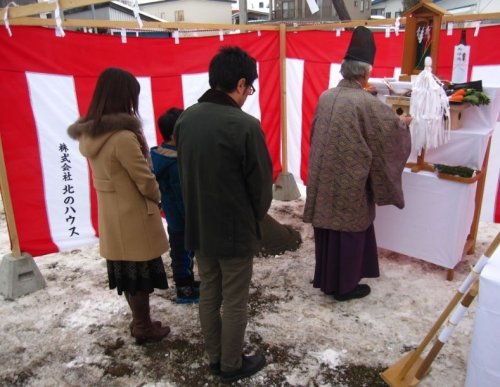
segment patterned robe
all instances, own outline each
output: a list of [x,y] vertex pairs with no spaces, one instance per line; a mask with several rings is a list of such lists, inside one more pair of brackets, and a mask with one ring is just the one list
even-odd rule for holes
[[326,91],[320,97],[313,122],[308,174],[307,195],[304,213],[304,222],[311,223],[314,227],[339,231],[352,232],[364,231],[372,224],[375,217],[375,205],[394,205],[400,208],[404,208],[404,201],[401,180],[401,175],[411,149],[411,142],[409,130],[394,113],[391,108],[369,93],[363,90],[357,82],[343,79],[337,87]]

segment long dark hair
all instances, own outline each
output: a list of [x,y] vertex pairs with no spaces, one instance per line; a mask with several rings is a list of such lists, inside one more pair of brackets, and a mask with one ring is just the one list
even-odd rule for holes
[[131,115],[138,116],[138,105],[140,89],[140,85],[136,78],[129,72],[119,68],[107,68],[99,76],[94,92],[85,120],[93,120],[93,124],[90,131],[93,136],[99,133],[99,125],[103,115],[121,113],[126,113]]

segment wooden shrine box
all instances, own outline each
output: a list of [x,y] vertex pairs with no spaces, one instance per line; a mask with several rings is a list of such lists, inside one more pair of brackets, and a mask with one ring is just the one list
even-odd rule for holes
[[[410,97],[398,96],[386,96],[386,103],[390,105],[395,113],[399,116],[403,114],[408,115],[410,107]],[[466,108],[470,106],[467,102],[462,104],[450,104],[450,119],[451,117],[450,129],[453,130],[460,129],[462,126],[462,113]]]
[[[406,17],[405,34],[403,53],[403,59],[400,80],[408,80],[412,74],[418,74],[424,67],[424,60],[426,56],[432,57],[432,71],[435,75],[438,62],[439,39],[441,26],[442,16],[448,13],[446,10],[434,4],[429,0],[420,0],[422,1],[401,15]],[[417,34],[422,37],[421,41],[417,38]],[[428,36],[427,32],[431,33]]]
[[451,130],[460,129],[462,126],[462,122],[463,113],[462,115],[463,110],[464,110],[470,106],[471,105],[467,103],[463,103],[461,104],[450,104],[450,114],[451,122],[450,127],[451,125]]
[[390,105],[395,113],[399,116],[400,115],[409,115],[410,101],[410,97],[398,96],[387,96],[386,99],[386,103]]

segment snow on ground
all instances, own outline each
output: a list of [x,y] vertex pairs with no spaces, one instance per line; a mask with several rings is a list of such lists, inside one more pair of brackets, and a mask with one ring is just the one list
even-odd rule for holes
[[[263,350],[269,365],[253,377],[237,384],[243,386],[384,386],[378,374],[418,345],[455,293],[470,269],[500,229],[500,224],[480,223],[475,255],[466,256],[457,266],[454,281],[446,281],[446,270],[423,261],[380,249],[381,277],[363,281],[372,287],[372,293],[363,299],[340,303],[311,286],[314,267],[314,247],[312,227],[301,222],[304,200],[286,202],[274,201],[270,213],[276,219],[301,231],[303,243],[298,250],[278,256],[256,258],[251,289],[250,318],[247,330],[247,351]],[[164,257],[171,289],[155,292],[151,299],[153,317],[169,324],[173,331],[164,341],[144,346],[136,346],[128,331],[130,313],[124,299],[108,289],[105,261],[99,257],[97,246],[34,258],[48,285],[44,289],[13,301],[0,300],[0,386],[218,386],[218,379],[208,373],[206,359],[203,354],[197,307],[190,305],[176,305],[169,256]],[[464,386],[467,358],[472,334],[475,306],[474,302],[467,315],[457,328],[450,342],[446,344],[432,365],[432,371],[421,381],[420,386]],[[0,257],[10,253],[10,249],[4,213],[0,206]]]

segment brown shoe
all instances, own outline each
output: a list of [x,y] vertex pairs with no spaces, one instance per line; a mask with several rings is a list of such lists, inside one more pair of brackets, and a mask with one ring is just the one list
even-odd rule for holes
[[[161,327],[162,325],[161,321],[152,321],[152,324],[157,327]],[[134,320],[133,320],[129,323],[129,327],[131,335],[132,335],[132,332],[134,324]]]
[[140,345],[149,342],[156,342],[160,341],[170,333],[170,329],[169,326],[162,326],[158,327],[157,325],[151,324],[147,327],[144,327],[140,325],[134,325],[131,332],[131,336],[135,338],[136,344]]

